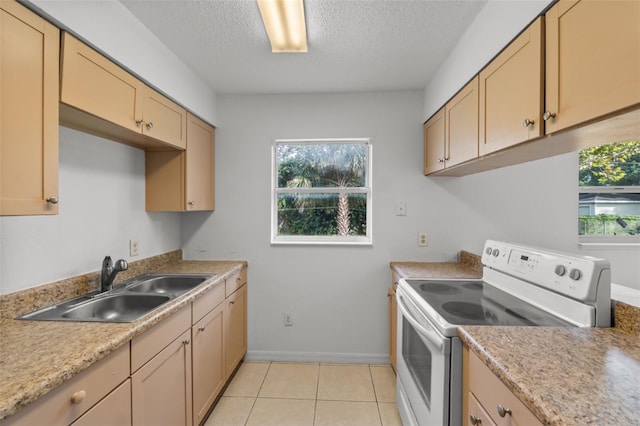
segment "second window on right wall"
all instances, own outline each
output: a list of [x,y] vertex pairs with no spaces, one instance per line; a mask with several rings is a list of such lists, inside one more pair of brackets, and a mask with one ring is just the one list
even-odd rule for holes
[[640,243],[640,141],[621,141],[581,150],[579,154],[579,218],[578,223],[579,237],[580,243]]

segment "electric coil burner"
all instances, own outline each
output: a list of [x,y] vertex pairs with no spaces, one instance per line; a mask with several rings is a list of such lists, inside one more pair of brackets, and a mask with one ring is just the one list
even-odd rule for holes
[[462,375],[461,343],[457,336],[457,327],[468,325],[507,326],[585,327],[610,326],[610,266],[606,260],[489,240],[485,244],[482,257],[483,278],[478,280],[458,279],[401,279],[397,289],[398,315],[397,404],[404,425],[461,425]]

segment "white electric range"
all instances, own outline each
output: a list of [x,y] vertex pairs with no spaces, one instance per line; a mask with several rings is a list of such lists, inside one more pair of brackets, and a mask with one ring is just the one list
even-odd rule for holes
[[482,256],[483,279],[400,279],[396,293],[398,312],[397,404],[404,425],[433,426],[462,424],[462,345],[456,333],[458,327],[467,325],[573,327],[608,327],[611,323],[611,292],[610,263],[605,260],[503,242],[487,240]]

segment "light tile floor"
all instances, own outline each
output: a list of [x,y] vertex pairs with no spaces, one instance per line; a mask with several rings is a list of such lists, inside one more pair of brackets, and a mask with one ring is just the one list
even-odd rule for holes
[[385,365],[263,362],[245,362],[241,366],[204,426],[263,426],[267,425],[288,426],[395,426],[402,425],[395,404],[395,375],[391,367]]

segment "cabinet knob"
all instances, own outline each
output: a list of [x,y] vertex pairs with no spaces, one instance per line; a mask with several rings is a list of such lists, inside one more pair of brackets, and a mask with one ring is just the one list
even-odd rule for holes
[[189,201],[188,204],[189,206],[193,206],[195,205],[195,201]]
[[230,305],[234,305],[235,301],[230,301],[229,303]]
[[46,202],[52,204],[58,204],[59,200],[57,197],[50,197],[46,199]]
[[85,399],[86,395],[86,391],[82,390],[75,393],[71,396],[71,403],[74,404],[80,404]]
[[190,339],[186,339],[181,342],[185,345],[189,345],[190,343]]
[[525,118],[522,123],[523,127],[528,127],[535,124],[535,121],[527,118]]
[[205,329],[205,327],[204,326],[200,326],[199,328],[198,326],[198,331],[204,331]]
[[512,413],[510,409],[509,408],[505,408],[500,404],[498,404],[496,408],[497,410],[497,412],[500,417],[504,417],[507,415],[511,415]]
[[482,422],[480,418],[477,417],[472,414],[470,416],[470,423],[475,426],[477,425],[481,425]]
[[545,111],[543,115],[544,122],[545,121],[547,121],[551,119],[556,117],[556,113],[548,112],[550,111]]
[[137,127],[141,127],[143,123],[143,120],[141,119],[137,120],[135,121],[137,122],[135,122],[137,126]]
[[148,122],[146,125],[146,128],[149,130],[151,130],[153,127],[154,126],[152,122]]
[[445,159],[444,158],[440,158],[436,161],[439,163],[444,163]]

